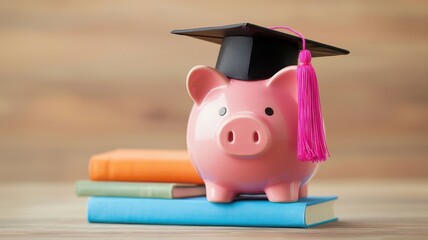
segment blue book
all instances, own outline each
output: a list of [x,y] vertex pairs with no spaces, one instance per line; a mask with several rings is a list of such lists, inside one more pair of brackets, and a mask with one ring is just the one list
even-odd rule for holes
[[214,203],[207,201],[205,197],[198,197],[183,199],[161,199],[139,198],[105,197],[90,197],[88,203],[88,221],[92,223],[114,223],[147,224],[190,225],[237,226],[260,227],[301,227],[306,228],[337,220],[333,211],[333,204],[338,197],[332,196],[330,197],[313,197],[303,198],[294,203],[278,203],[270,202],[264,198],[256,198],[238,199],[231,203]]

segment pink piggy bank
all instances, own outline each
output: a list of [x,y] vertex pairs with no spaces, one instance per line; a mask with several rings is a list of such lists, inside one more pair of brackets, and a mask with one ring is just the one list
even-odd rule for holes
[[187,145],[193,163],[206,185],[207,200],[214,202],[231,202],[237,194],[254,194],[265,193],[271,202],[292,202],[297,201],[299,197],[306,197],[308,181],[313,177],[317,167],[317,163],[301,161],[297,160],[297,93],[296,66],[285,67],[269,79],[253,81],[242,81],[234,79],[230,79],[215,69],[205,66],[196,66],[189,73],[187,79],[187,89],[195,104],[189,118],[187,133]]

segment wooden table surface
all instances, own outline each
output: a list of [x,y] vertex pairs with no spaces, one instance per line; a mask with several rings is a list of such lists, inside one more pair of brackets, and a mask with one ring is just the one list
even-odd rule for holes
[[79,198],[74,196],[73,183],[0,183],[0,239],[64,239],[68,238],[127,239],[139,238],[162,239],[282,239],[286,238],[297,239],[345,238],[364,239],[428,239],[428,180],[395,180],[313,180],[310,191],[310,195],[326,195],[337,194],[339,198],[335,209],[340,221],[308,229],[260,228],[217,227],[179,226],[136,225],[102,224],[89,224],[86,220],[86,198]]

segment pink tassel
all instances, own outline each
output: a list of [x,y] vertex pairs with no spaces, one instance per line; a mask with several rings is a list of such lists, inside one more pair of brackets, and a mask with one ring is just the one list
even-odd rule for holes
[[298,150],[297,157],[299,160],[316,162],[321,161],[325,161],[330,155],[327,146],[325,136],[323,119],[316,73],[311,63],[311,54],[309,50],[303,49],[299,55],[299,59],[300,63],[297,69],[298,93]]
[[298,131],[297,154],[298,160],[315,162],[324,161],[330,156],[327,146],[325,136],[324,123],[323,119],[316,73],[311,63],[311,55],[310,51],[306,49],[306,41],[304,36],[296,30],[286,26],[274,26],[269,29],[284,29],[292,32],[300,37],[302,41],[302,49],[299,54],[299,65],[297,69],[298,93]]

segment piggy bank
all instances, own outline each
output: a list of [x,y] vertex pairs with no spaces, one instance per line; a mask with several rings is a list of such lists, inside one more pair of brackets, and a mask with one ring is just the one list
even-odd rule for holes
[[290,66],[282,69],[269,79],[252,81],[243,81],[235,79],[230,79],[220,72],[213,68],[205,66],[196,66],[189,73],[187,79],[187,89],[194,103],[189,119],[187,133],[187,145],[193,164],[206,184],[207,200],[214,202],[231,202],[237,194],[256,194],[265,193],[271,202],[293,202],[307,195],[308,182],[313,176],[318,165],[314,162],[297,160],[297,117],[298,112],[297,95],[296,66]]

